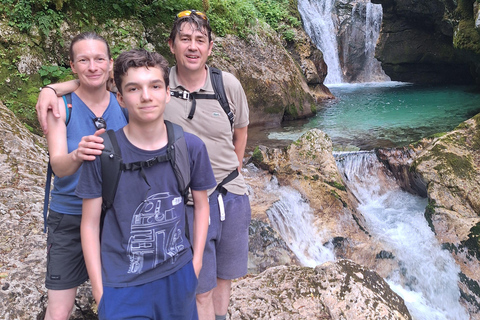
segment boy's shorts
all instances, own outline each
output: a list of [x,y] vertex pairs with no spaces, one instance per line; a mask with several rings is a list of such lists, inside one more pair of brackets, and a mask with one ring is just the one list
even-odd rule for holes
[[[248,195],[237,195],[229,192],[223,197],[223,201],[225,210],[225,220],[221,221],[218,199],[218,191],[216,191],[209,197],[210,213],[210,222],[204,254],[202,268],[199,275],[198,283],[197,294],[205,293],[216,287],[217,278],[229,280],[235,279],[246,275],[248,270],[248,238],[249,226],[251,218],[251,210]],[[193,206],[187,206],[187,213],[189,220],[189,230],[193,229]]]
[[74,288],[88,280],[88,275],[84,260],[81,244],[80,235],[80,231],[81,215],[75,215],[63,214],[50,210],[47,222],[48,231],[47,244],[47,269],[45,285],[47,289],[56,290],[62,290]]
[[129,287],[104,287],[103,295],[98,307],[98,315],[100,320],[106,319],[110,320],[133,319],[152,319],[175,320],[198,320],[195,295],[195,291],[197,284],[197,280],[191,260],[186,265],[170,275],[155,281],[140,285]]

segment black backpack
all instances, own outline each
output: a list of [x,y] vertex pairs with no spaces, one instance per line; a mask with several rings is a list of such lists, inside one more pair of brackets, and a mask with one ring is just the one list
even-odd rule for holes
[[187,100],[192,99],[192,106],[189,114],[187,119],[192,119],[195,113],[196,107],[196,99],[213,99],[218,100],[222,108],[225,112],[230,122],[231,126],[233,126],[234,119],[234,115],[230,108],[227,97],[225,92],[222,74],[222,71],[217,68],[209,67],[210,78],[215,94],[209,94],[191,93],[187,91],[171,91],[171,96]]

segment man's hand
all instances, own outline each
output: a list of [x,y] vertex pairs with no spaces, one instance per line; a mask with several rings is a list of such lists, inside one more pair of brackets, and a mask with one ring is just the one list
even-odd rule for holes
[[95,156],[101,155],[102,151],[104,148],[103,142],[103,138],[98,137],[107,130],[101,129],[96,131],[94,135],[84,136],[79,143],[76,151],[76,155],[77,159],[81,160],[81,162],[86,161],[91,161],[95,160]]
[[40,124],[45,135],[48,133],[47,118],[47,114],[50,109],[52,111],[55,118],[60,118],[60,115],[58,105],[58,100],[55,91],[47,88],[41,90],[36,105],[37,117]]

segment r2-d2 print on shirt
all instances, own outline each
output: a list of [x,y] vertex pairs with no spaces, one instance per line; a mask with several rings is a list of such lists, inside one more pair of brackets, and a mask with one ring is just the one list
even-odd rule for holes
[[154,194],[150,196],[137,207],[132,219],[130,237],[128,245],[128,253],[130,261],[130,265],[128,273],[134,273],[139,274],[143,272],[145,263],[152,263],[152,266],[146,268],[147,270],[154,267],[172,257],[172,264],[178,252],[184,249],[182,233],[179,224],[184,213],[180,214],[180,208],[183,208],[182,197],[172,197],[168,192]]

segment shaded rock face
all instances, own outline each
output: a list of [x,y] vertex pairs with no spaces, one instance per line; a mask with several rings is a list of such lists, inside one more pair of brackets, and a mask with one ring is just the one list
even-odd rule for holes
[[343,72],[343,79],[347,82],[353,83],[360,82],[376,82],[389,81],[389,78],[382,69],[380,62],[373,57],[375,48],[375,44],[377,40],[375,36],[378,36],[382,19],[382,14],[381,9],[372,5],[369,0],[336,0],[335,7],[338,22],[337,33],[338,45],[340,54],[339,57]]
[[392,80],[420,83],[472,83],[476,80],[480,84],[480,48],[479,44],[480,34],[474,29],[473,6],[474,1],[428,0],[372,0],[372,3],[382,4],[383,10],[383,19],[381,33],[376,49],[376,56],[382,63],[382,68]]
[[[285,49],[277,35],[267,26],[263,26],[264,30],[257,26],[254,34],[250,35],[247,40],[241,40],[234,36],[229,35],[224,38],[216,37],[214,51],[211,64],[232,73],[241,81],[248,100],[250,112],[250,125],[278,125],[285,119],[297,119],[309,117],[316,113],[315,100],[308,86],[302,71],[296,66],[295,62]],[[308,71],[315,73],[315,68]]]
[[470,314],[478,314],[480,310],[480,162],[480,114],[461,124],[454,130],[441,137],[430,140],[424,140],[417,145],[409,148],[398,149],[378,150],[379,157],[385,162],[406,190],[428,195],[429,203],[425,216],[440,243],[451,252],[461,270],[460,279],[460,286],[462,297],[466,302]]
[[288,267],[284,266],[271,268],[254,277],[248,277],[233,284],[229,311],[230,319],[325,319],[412,319],[402,299],[392,291],[386,282],[377,274],[349,260],[341,260],[337,262],[329,262],[315,268],[292,266]]

